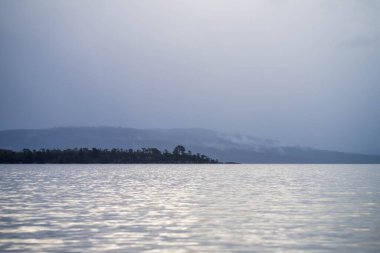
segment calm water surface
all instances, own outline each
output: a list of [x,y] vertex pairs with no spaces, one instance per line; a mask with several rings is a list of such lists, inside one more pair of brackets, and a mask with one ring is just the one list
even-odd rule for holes
[[0,165],[0,251],[64,252],[306,252],[380,252],[380,165]]

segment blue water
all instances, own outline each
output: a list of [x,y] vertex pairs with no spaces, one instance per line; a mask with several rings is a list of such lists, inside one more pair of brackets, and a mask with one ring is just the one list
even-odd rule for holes
[[0,252],[26,252],[380,252],[380,165],[0,165]]

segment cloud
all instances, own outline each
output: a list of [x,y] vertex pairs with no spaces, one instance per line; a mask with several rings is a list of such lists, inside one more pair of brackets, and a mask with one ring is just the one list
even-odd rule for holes
[[379,88],[380,74],[376,66],[380,65],[378,1],[326,1],[242,1],[108,1],[106,6],[102,1],[0,1],[0,128],[41,127],[72,125],[106,125],[156,128],[175,127],[201,127],[273,138],[291,143],[351,151],[378,150],[369,140],[379,141],[380,123],[376,116],[380,109]]
[[371,36],[365,35],[359,36],[345,41],[339,44],[338,47],[347,48],[349,49],[354,48],[360,48],[362,47],[374,49],[380,49],[380,33],[378,33]]

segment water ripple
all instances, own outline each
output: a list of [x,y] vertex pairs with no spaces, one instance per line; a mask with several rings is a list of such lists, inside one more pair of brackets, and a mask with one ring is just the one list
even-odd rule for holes
[[0,251],[7,252],[208,252],[380,252],[380,165],[375,165],[0,165]]

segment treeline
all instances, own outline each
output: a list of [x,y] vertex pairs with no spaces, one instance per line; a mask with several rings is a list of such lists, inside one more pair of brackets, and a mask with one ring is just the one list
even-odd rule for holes
[[193,154],[182,146],[178,146],[171,152],[166,150],[162,152],[155,148],[144,148],[140,150],[126,149],[100,149],[94,148],[90,149],[86,148],[66,149],[62,150],[58,149],[49,149],[33,150],[25,149],[19,152],[0,149],[0,163],[21,164],[72,164],[76,163],[81,164],[95,164],[93,163],[106,164],[112,163],[119,164],[128,164],[139,163],[143,164],[148,163],[218,163],[218,161],[201,154]]

